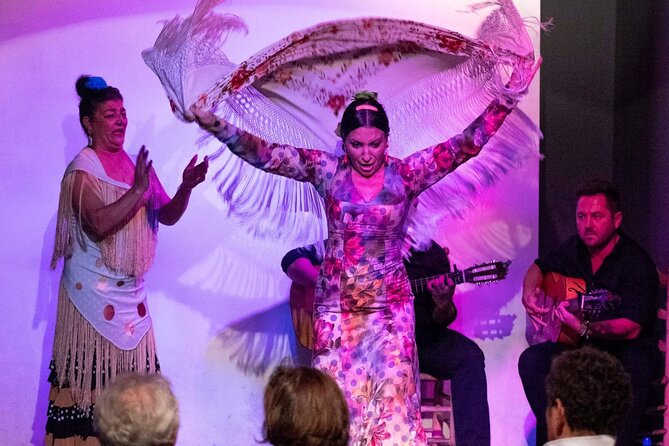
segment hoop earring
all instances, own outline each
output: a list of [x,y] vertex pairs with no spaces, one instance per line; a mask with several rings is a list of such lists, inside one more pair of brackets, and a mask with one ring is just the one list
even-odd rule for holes
[[93,139],[91,135],[87,135],[88,143],[88,147],[92,147],[93,143]]

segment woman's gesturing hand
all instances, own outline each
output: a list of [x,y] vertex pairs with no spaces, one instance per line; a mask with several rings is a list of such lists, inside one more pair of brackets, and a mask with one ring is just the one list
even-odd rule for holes
[[188,189],[192,189],[196,186],[204,181],[208,170],[208,156],[205,156],[203,161],[196,165],[198,155],[196,154],[190,161],[183,172],[182,179],[182,186]]
[[136,160],[133,186],[137,191],[143,194],[149,188],[149,177],[152,165],[152,160],[148,160],[148,151],[144,145],[142,145]]

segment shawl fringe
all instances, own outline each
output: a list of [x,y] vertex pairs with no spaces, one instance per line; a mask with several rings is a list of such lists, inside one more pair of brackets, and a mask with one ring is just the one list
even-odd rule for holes
[[75,239],[83,246],[83,236],[81,226],[76,225],[74,215],[72,204],[73,200],[72,198],[75,175],[66,175],[61,182],[61,187],[57,217],[55,241],[54,248],[50,264],[50,269],[55,270],[59,258],[66,258],[72,255],[73,244]]
[[[155,212],[149,213],[146,206],[142,206],[130,220],[117,231],[107,236],[100,243],[103,263],[112,271],[141,279],[150,268],[154,258],[157,242],[157,216]],[[73,243],[78,243],[82,249],[86,250],[85,236],[83,229],[81,209],[83,190],[77,199],[79,204],[79,211],[76,216],[73,205],[74,184],[76,172],[71,172],[64,177],[61,184],[54,249],[50,265],[51,269],[55,269],[59,258],[66,258],[72,255]],[[127,191],[122,188],[106,183],[90,175],[95,184],[96,190],[105,204],[110,204],[120,199]],[[153,192],[151,196],[156,197]]]

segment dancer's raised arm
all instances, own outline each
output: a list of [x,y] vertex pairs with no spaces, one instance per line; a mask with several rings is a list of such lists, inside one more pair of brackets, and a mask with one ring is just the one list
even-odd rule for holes
[[492,138],[502,125],[507,117],[513,110],[531,82],[541,64],[540,60],[530,67],[522,63],[515,68],[507,86],[509,93],[504,93],[490,103],[483,113],[479,116],[459,134],[454,136],[443,142],[414,153],[403,159],[402,174],[410,189],[414,194],[418,194],[439,180],[469,159],[479,154],[485,144]]
[[276,174],[305,182],[310,182],[316,186],[320,184],[325,173],[333,171],[336,167],[337,159],[334,155],[318,150],[299,148],[284,144],[270,143],[261,138],[222,120],[208,110],[193,108],[191,110],[195,119],[201,127],[211,133],[222,142],[236,155],[255,167],[270,173]]

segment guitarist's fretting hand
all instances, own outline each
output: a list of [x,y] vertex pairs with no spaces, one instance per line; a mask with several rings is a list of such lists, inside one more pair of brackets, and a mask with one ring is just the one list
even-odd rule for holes
[[578,333],[581,331],[583,323],[579,318],[568,310],[569,301],[563,301],[558,304],[555,308],[555,315],[561,322],[569,327],[573,330]]
[[[433,312],[433,318],[436,322],[443,323],[450,323],[454,319],[455,307],[453,303],[453,297],[455,289],[455,284],[452,279],[442,276],[438,276],[428,280],[427,287],[435,304],[435,308]],[[443,248],[447,256],[449,253],[449,249],[444,247]]]

